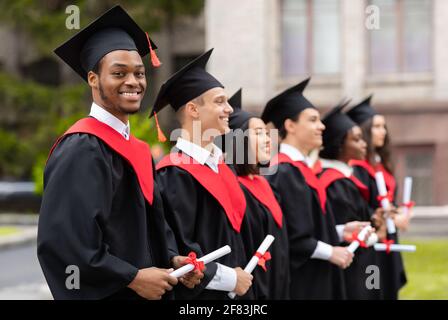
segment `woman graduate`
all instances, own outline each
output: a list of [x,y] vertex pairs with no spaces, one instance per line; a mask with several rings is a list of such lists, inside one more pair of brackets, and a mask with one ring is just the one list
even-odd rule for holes
[[245,294],[251,286],[252,275],[245,272],[240,266],[244,266],[247,261],[240,232],[246,206],[244,195],[233,172],[222,160],[222,151],[213,142],[215,138],[229,131],[229,116],[232,111],[221,83],[204,69],[213,50],[209,50],[176,73],[161,87],[151,114],[157,117],[156,113],[169,104],[175,110],[182,129],[174,149],[158,163],[157,173],[165,209],[166,218],[174,232],[179,250],[186,255],[194,251],[199,257],[226,245],[231,246],[232,252],[215,262],[207,264],[201,284],[193,290],[180,287],[175,296],[184,299],[227,299],[227,292],[233,291],[240,296]]
[[255,299],[259,300],[266,299],[289,299],[289,273],[284,270],[289,264],[289,247],[285,221],[279,204],[268,182],[260,173],[260,167],[268,167],[271,155],[270,148],[270,138],[264,122],[258,117],[242,109],[241,88],[228,101],[234,110],[229,119],[229,126],[233,131],[224,137],[231,137],[231,148],[225,149],[228,158],[227,163],[231,163],[237,174],[242,189],[246,198],[246,211],[241,230],[241,234],[243,239],[246,252],[246,261],[250,260],[268,233],[273,235],[275,239],[269,250],[269,254],[262,257],[260,265],[253,272],[254,279],[252,289]]
[[[367,221],[367,225],[370,225],[371,213],[368,205],[369,191],[367,187],[353,175],[353,170],[348,164],[351,159],[363,159],[366,152],[366,144],[362,137],[361,129],[346,115],[341,111],[347,103],[335,107],[322,119],[326,128],[323,134],[323,148],[320,152],[322,171],[319,178],[326,191],[328,204],[331,208],[338,226],[353,221]],[[366,270],[369,265],[377,265],[377,256],[372,246],[364,249],[362,245],[357,250],[352,264],[344,272],[345,285],[348,299],[376,300],[381,298],[381,292],[379,287],[370,289],[366,287]],[[344,240],[349,241],[357,239],[357,232]],[[374,214],[376,216],[382,216],[382,209],[378,208]]]
[[303,91],[308,83],[308,79],[288,89],[269,101],[262,115],[262,119],[267,123],[272,122],[279,131],[279,135],[282,140],[280,147],[280,153],[273,159],[270,174],[266,176],[274,191],[279,195],[281,208],[285,218],[289,242],[290,258],[289,270],[291,279],[290,292],[290,299],[345,299],[345,293],[342,269],[347,268],[352,261],[353,255],[345,248],[338,245],[343,232],[354,232],[351,228],[360,226],[349,225],[336,231],[334,218],[326,203],[326,194],[319,181],[307,163],[308,157],[312,150],[321,146],[322,142],[322,133],[325,128],[321,121],[319,112],[303,95]]
[[[395,199],[397,190],[396,186],[396,182],[392,172],[392,166],[390,158],[389,139],[384,116],[380,115],[372,108],[370,103],[372,96],[370,96],[349,110],[347,114],[350,118],[360,126],[363,132],[363,136],[367,144],[367,153],[365,159],[351,161],[355,174],[369,189],[370,194],[369,203],[370,207],[374,209],[380,206],[375,178],[375,173],[379,171],[383,172],[384,177],[389,199],[391,203],[395,203]],[[397,252],[386,253],[384,252],[377,252],[380,260],[381,276],[381,287],[383,291],[384,299],[398,299],[398,292],[406,283],[406,277],[403,263],[401,253]],[[391,212],[393,218],[396,226],[400,229],[406,229],[410,218],[403,213],[398,215],[394,207]],[[393,241],[397,244],[399,239],[397,233],[387,235],[389,242]]]
[[[164,219],[162,200],[154,176],[153,165],[149,146],[131,135],[128,120],[129,115],[138,111],[146,88],[145,69],[141,57],[156,48],[141,29],[119,5],[108,11],[54,51],[91,86],[93,100],[90,117],[79,120],[56,142],[51,151],[44,171],[44,190],[39,221],[37,244],[37,256],[54,299],[98,299],[107,298],[130,299],[141,298],[160,299],[178,280],[169,275],[170,261],[177,267],[176,260],[177,250],[173,236]],[[79,281],[74,288],[66,284],[68,267],[78,270]]]

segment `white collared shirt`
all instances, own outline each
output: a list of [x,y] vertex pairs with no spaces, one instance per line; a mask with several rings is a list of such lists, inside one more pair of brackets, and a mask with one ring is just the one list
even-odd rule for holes
[[[176,144],[176,148],[192,158],[202,165],[206,165],[211,168],[214,172],[219,173],[218,164],[223,155],[222,150],[213,144],[213,151],[211,152],[194,143],[179,137]],[[225,291],[229,292],[235,289],[237,281],[237,275],[234,269],[221,264],[217,262],[217,270],[211,281],[207,284],[206,289],[213,290]]]
[[340,172],[347,178],[349,178],[353,173],[353,168],[346,163],[343,162],[338,160],[320,159],[322,167],[323,168],[331,168],[336,170]]
[[307,166],[311,167],[312,160],[308,157],[302,154],[298,149],[293,146],[286,143],[281,143],[279,152],[285,154],[289,157],[294,161],[300,161],[304,162],[308,165]]
[[127,140],[129,140],[130,136],[130,126],[129,121],[125,124],[109,112],[95,103],[93,101],[89,115],[97,120],[106,124],[115,130]]
[[213,144],[212,143],[213,151],[211,152],[194,143],[189,141],[182,138],[178,138],[176,145],[175,147],[195,160],[199,163],[203,165],[205,164],[211,168],[214,172],[219,173],[218,165],[220,160],[222,159],[223,152],[220,148]]
[[[281,143],[279,152],[285,154],[289,157],[294,161],[302,161],[306,163],[311,168],[311,159],[302,154],[298,149],[291,145],[285,143]],[[313,259],[329,260],[332,254],[333,250],[332,246],[328,244],[321,241],[318,241],[315,249],[311,257]]]

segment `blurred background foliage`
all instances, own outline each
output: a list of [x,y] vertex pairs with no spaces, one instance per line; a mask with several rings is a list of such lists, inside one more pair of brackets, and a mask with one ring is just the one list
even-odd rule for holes
[[[80,79],[76,83],[64,84],[49,84],[27,77],[26,73],[12,74],[0,69],[0,139],[1,143],[0,154],[0,180],[28,180],[33,179],[36,183],[36,192],[41,193],[44,166],[50,149],[55,140],[77,120],[87,115],[91,102],[90,88]],[[138,0],[116,1],[103,0],[99,1],[29,0],[0,1],[0,17],[2,24],[13,30],[15,34],[23,36],[27,40],[19,52],[32,51],[34,59],[57,59],[53,53],[53,49],[80,30],[68,30],[64,24],[69,15],[64,8],[70,5],[78,5],[80,12],[80,25],[81,29],[103,12],[116,4],[121,4],[136,20],[145,31],[151,32],[159,30],[163,27],[170,31],[173,19],[179,15],[194,15],[200,12],[204,0]],[[153,121],[148,120],[147,114],[141,113],[131,117],[132,134],[152,145],[158,143]],[[20,56],[16,58],[18,70],[23,70],[24,58]]]

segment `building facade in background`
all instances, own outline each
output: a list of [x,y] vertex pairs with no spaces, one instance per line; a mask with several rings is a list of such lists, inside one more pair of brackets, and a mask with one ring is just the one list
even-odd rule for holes
[[[262,0],[248,1],[226,0],[207,0],[205,7],[206,48],[215,47],[214,57],[209,64],[211,70],[226,86],[230,94],[240,87],[244,88],[243,95],[244,105],[256,112],[260,112],[268,99],[279,92],[311,75],[312,79],[304,95],[324,111],[344,97],[352,98],[353,105],[373,92],[373,106],[386,117],[392,140],[397,178],[401,185],[405,175],[414,176],[414,188],[413,197],[419,205],[448,205],[448,0]],[[377,12],[379,21],[373,20]],[[376,30],[374,22],[380,22]]]

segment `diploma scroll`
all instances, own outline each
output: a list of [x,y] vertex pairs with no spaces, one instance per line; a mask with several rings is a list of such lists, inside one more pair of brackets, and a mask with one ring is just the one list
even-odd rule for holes
[[[232,251],[231,250],[230,246],[226,245],[196,260],[203,262],[205,265],[230,253]],[[177,269],[170,273],[171,276],[178,278],[186,274],[194,269],[194,265],[193,264],[189,263]]]
[[[257,251],[261,256],[264,255],[275,239],[272,235],[267,235],[257,250]],[[254,255],[244,269],[244,271],[250,274],[251,274],[257,265],[259,261],[260,258],[256,255]],[[231,292],[227,295],[232,299],[234,299],[236,295],[234,292]]]

